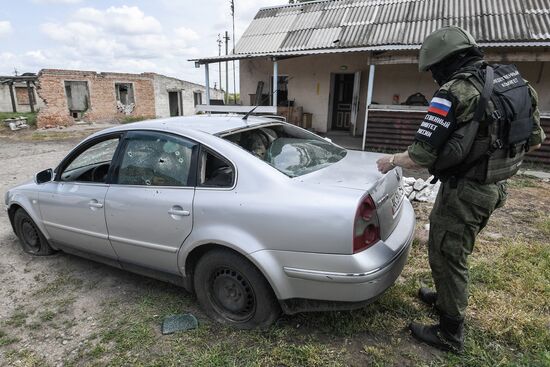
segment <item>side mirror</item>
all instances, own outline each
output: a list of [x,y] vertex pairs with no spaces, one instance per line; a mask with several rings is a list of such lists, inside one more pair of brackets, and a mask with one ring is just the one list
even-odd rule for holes
[[53,173],[53,169],[49,168],[40,172],[35,175],[35,183],[40,184],[52,181],[54,177]]
[[332,139],[328,138],[329,137],[324,137],[323,139],[330,143],[332,143]]

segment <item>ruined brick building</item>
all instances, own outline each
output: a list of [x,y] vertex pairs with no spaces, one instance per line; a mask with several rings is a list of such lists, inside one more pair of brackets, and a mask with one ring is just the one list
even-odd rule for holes
[[[49,69],[40,70],[38,75],[37,92],[44,104],[40,109],[37,120],[38,127],[59,126],[68,126],[80,121],[89,122],[108,122],[123,121],[130,118],[154,118],[187,115],[195,113],[194,107],[202,102],[202,97],[205,93],[205,86],[153,73],[130,74],[126,73],[100,73],[92,71],[84,71]],[[213,99],[223,99],[223,91],[211,89],[210,94]]]

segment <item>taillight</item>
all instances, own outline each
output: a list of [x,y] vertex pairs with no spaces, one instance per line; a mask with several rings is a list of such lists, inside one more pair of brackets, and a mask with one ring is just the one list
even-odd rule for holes
[[362,201],[357,210],[355,220],[354,226],[353,249],[353,254],[364,250],[371,246],[380,240],[380,232],[378,220],[376,213],[376,207],[371,196],[367,195]]

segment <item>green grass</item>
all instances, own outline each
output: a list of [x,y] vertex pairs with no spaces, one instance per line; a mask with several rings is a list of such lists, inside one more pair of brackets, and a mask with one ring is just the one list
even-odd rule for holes
[[57,276],[54,280],[50,282],[45,284],[34,292],[34,296],[53,295],[59,294],[60,291],[63,290],[67,291],[79,289],[82,285],[82,280],[78,278],[72,276],[68,274],[62,274]]
[[517,238],[485,245],[491,247],[478,256],[474,253],[471,260],[471,295],[466,327],[465,352],[461,355],[438,353],[413,341],[406,330],[406,325],[412,320],[434,322],[436,316],[416,299],[416,290],[422,284],[429,284],[430,275],[427,261],[426,244],[415,240],[408,264],[401,279],[376,302],[360,310],[344,312],[307,313],[284,317],[275,325],[267,330],[238,331],[216,324],[199,313],[199,329],[165,336],[160,335],[160,324],[165,316],[176,313],[189,312],[196,307],[195,300],[174,287],[153,281],[143,285],[142,292],[123,301],[115,298],[104,301],[99,333],[87,342],[86,346],[69,364],[173,366],[377,366],[398,365],[431,366],[550,366],[550,247],[544,243]]
[[17,338],[8,336],[4,331],[0,330],[0,347],[6,346],[17,342],[20,340]]
[[0,121],[1,122],[3,127],[3,121],[4,119],[21,117],[26,117],[27,119],[27,123],[31,126],[36,126],[37,111],[33,113],[29,112],[19,112],[15,113],[11,112],[0,112]]
[[56,314],[56,313],[50,310],[45,310],[47,311],[40,312],[38,316],[39,316],[39,319],[43,322],[51,321],[55,318]]
[[514,188],[528,188],[537,187],[537,180],[536,178],[520,175],[517,176],[513,179],[508,181],[508,183],[509,187]]
[[4,321],[5,326],[19,327],[24,326],[26,322],[29,315],[25,311],[21,310],[18,310],[13,313],[8,319]]
[[31,351],[27,349],[21,349],[19,350],[10,350],[5,353],[5,356],[10,366],[15,366],[15,365],[19,366],[32,367],[41,367],[48,366],[42,357],[38,357]]
[[539,231],[545,236],[550,236],[550,215],[546,215],[536,223],[536,226]]

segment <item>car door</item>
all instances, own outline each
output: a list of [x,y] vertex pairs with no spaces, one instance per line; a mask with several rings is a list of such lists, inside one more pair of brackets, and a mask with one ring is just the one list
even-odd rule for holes
[[109,258],[116,259],[116,255],[108,238],[107,226],[105,222],[104,201],[108,188],[107,179],[111,164],[121,137],[121,133],[102,136],[85,143],[69,155],[58,167],[54,181],[43,184],[43,190],[39,194],[39,206],[44,225],[54,243],[63,246]]
[[196,157],[197,144],[182,137],[165,133],[150,131],[135,131],[127,134],[124,139],[113,178],[113,183],[109,189],[106,198],[106,219],[110,240],[122,263],[137,265],[177,274],[177,252],[192,229],[194,191],[196,172]]

